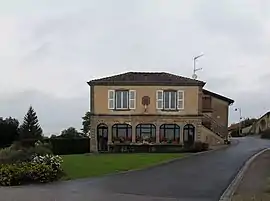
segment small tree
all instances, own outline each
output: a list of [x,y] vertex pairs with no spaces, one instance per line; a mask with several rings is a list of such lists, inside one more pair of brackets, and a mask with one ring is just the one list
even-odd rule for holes
[[90,118],[91,114],[88,110],[88,112],[86,112],[84,117],[82,117],[83,121],[82,124],[83,128],[81,129],[84,134],[87,135],[89,131],[90,127]]
[[85,137],[83,133],[78,132],[74,127],[69,127],[69,128],[62,131],[60,136],[58,137],[69,138],[78,138]]
[[17,119],[9,117],[10,118],[3,119],[1,116],[0,119],[0,148],[2,148],[10,145],[14,142],[13,141],[17,140],[18,136],[18,132],[19,122]]
[[43,137],[42,132],[43,132],[41,127],[40,127],[36,113],[32,107],[31,105],[27,113],[24,118],[23,124],[20,127],[20,139],[40,139]]
[[52,138],[57,138],[57,135],[53,134],[49,137]]

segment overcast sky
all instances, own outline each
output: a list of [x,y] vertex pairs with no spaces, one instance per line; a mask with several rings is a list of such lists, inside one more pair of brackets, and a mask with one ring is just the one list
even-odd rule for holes
[[91,79],[127,71],[166,71],[189,77],[192,75],[192,58],[202,53],[206,54],[197,63],[198,67],[202,67],[203,71],[198,72],[199,79],[207,82],[206,88],[227,96],[235,100],[230,112],[230,122],[236,121],[239,117],[238,113],[233,111],[235,107],[242,107],[243,117],[252,117],[261,115],[269,109],[270,63],[270,0],[228,0],[224,1],[210,0],[97,0],[0,0],[0,65],[1,69],[0,78],[0,116],[12,116],[17,118],[21,121],[31,103],[37,113],[45,134],[57,133],[61,130],[70,126],[81,128],[81,118],[89,107],[89,90],[86,82]]

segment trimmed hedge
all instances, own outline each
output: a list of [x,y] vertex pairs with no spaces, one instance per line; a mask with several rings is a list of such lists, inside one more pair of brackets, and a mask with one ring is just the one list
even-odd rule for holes
[[76,154],[80,154],[89,153],[90,151],[90,139],[88,138],[76,138],[72,139],[64,138],[56,138],[52,139],[49,139],[49,141],[52,146],[52,150],[54,154],[61,155]]
[[[53,154],[58,155],[78,154],[89,153],[90,151],[90,139],[88,138],[52,138],[48,139],[41,140],[41,142],[50,144],[50,149],[52,150]],[[29,140],[25,140],[18,142],[24,147],[33,147],[35,144],[37,140],[31,140],[27,139]]]

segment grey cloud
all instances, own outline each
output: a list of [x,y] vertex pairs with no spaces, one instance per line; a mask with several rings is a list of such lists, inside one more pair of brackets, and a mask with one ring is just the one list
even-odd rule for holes
[[231,89],[238,84],[237,79],[232,76],[228,75],[225,76],[227,77],[217,76],[219,75],[215,76],[211,75],[213,76],[208,77],[207,81],[208,80],[209,80],[206,85],[206,88],[210,87],[209,88],[209,89],[217,92],[218,93],[222,91],[224,93],[230,95],[227,93],[230,93]]
[[26,91],[21,93],[9,94],[1,94],[0,107],[1,115],[5,117],[10,116],[18,118],[21,123],[23,118],[31,104],[37,113],[40,123],[43,128],[45,134],[58,133],[62,130],[70,126],[80,129],[81,127],[81,118],[85,112],[89,110],[89,107],[87,93],[84,97],[72,98],[56,98],[49,94],[47,94],[37,91]]
[[245,118],[254,118],[252,117],[258,118],[264,114],[269,111],[269,101],[268,94],[265,93],[265,91],[261,91],[253,92],[255,91],[250,92],[246,91],[248,92],[240,92],[234,95],[235,99],[238,100],[232,107],[231,105],[230,114],[230,122],[237,122],[239,119],[239,113],[233,110],[236,108],[240,107],[242,110],[242,116]]
[[266,43],[267,34],[265,36],[265,25],[260,16],[261,14],[260,10],[256,10],[256,7],[252,7],[251,1],[242,0],[238,1],[229,0],[227,1],[223,1],[207,0],[202,2],[195,13],[198,21],[203,28],[210,34],[216,34],[221,37],[230,38],[234,44],[238,45],[242,49],[240,50],[254,54],[260,54],[270,50],[269,47],[269,43]]
[[22,63],[35,62],[45,62],[43,61],[50,57],[51,53],[51,43],[49,42],[45,42],[30,50],[27,55],[25,55],[22,61]]

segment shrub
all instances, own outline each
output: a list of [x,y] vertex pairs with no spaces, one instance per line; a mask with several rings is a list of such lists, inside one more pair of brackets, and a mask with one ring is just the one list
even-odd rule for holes
[[37,183],[45,183],[55,181],[59,179],[62,175],[62,172],[60,168],[58,169],[53,168],[53,166],[41,163],[40,164],[36,163],[37,164],[30,163],[30,165],[28,164],[29,165],[26,173],[25,174],[27,175],[26,182]]
[[0,185],[6,186],[23,184],[28,183],[44,183],[58,180],[63,175],[63,171],[61,167],[62,160],[61,157],[57,156],[49,155],[45,155],[47,156],[35,156],[32,160],[31,162],[25,162],[10,164],[1,164],[0,167]]
[[209,145],[210,144],[206,143],[200,141],[196,141],[192,147],[191,150],[192,152],[196,152],[207,151],[209,149]]
[[27,149],[33,147],[35,147],[41,145],[41,146],[46,148],[52,150],[53,153],[58,155],[73,154],[78,154],[89,153],[90,151],[90,139],[86,137],[84,138],[56,138],[44,139],[41,141],[30,139],[15,142],[12,146],[13,147],[18,150],[19,149]]
[[32,162],[38,164],[43,164],[51,166],[55,169],[61,169],[61,165],[63,162],[62,158],[60,156],[48,155],[48,154],[44,156],[37,156],[33,157]]
[[4,156],[9,154],[11,150],[11,147],[7,147],[7,148],[0,149],[0,156]]
[[0,165],[0,185],[5,186],[17,185],[29,183],[45,183],[58,180],[62,175],[62,170],[58,169],[54,169],[52,166],[44,164],[33,163],[27,162],[28,163],[23,162],[25,163],[9,164],[4,164]]
[[33,139],[23,139],[17,142],[18,143],[20,147],[27,148],[36,146],[35,145],[35,143],[39,140]]
[[25,175],[23,174],[24,172],[24,167],[16,164],[1,164],[0,167],[0,185],[4,186],[17,185],[21,184],[21,183],[24,179]]
[[31,156],[28,156],[27,153],[22,150],[15,150],[8,147],[9,148],[2,149],[0,152],[0,163],[3,164],[10,164],[19,162],[24,161],[31,160]]
[[209,144],[204,142],[202,144],[202,151],[207,151],[209,148]]
[[40,155],[43,156],[48,154],[52,154],[52,151],[45,146],[41,145],[33,147],[29,147],[31,148],[25,150],[28,154],[30,156],[36,155]]
[[21,146],[17,143],[10,147],[0,150],[0,163],[5,164],[17,163],[24,162],[30,162],[34,155],[39,155],[43,156],[48,154],[52,154],[52,152],[49,148],[48,149],[49,145],[43,144],[39,144],[34,147],[32,147],[26,148]]
[[89,153],[90,151],[90,139],[88,138],[53,138],[48,140],[52,146],[52,149],[53,153],[58,155],[73,154],[78,154]]

